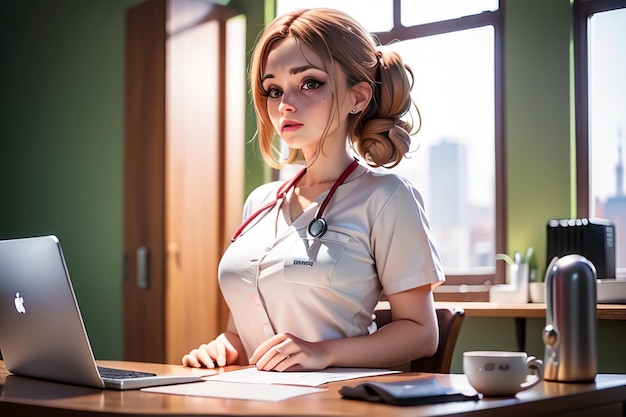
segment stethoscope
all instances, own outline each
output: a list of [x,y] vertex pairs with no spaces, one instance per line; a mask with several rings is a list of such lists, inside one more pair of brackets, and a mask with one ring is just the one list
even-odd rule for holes
[[[327,221],[323,218],[323,214],[328,204],[336,190],[357,167],[359,165],[356,158],[343,172],[339,178],[335,182],[329,191],[319,208],[314,219],[309,223],[308,230],[309,234],[315,238],[321,238],[328,231]],[[267,210],[273,207],[286,196],[290,189],[294,187],[305,174],[307,170],[306,166],[298,172],[293,178],[287,181],[280,186],[277,191],[275,200],[272,201],[263,206],[247,218],[238,228],[231,239],[231,243],[235,241],[252,221]]]

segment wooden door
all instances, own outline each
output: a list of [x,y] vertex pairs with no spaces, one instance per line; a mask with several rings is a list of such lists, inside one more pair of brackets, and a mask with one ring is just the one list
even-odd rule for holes
[[[164,25],[166,18],[165,0],[151,0],[129,9],[126,15],[124,153],[124,245],[123,317],[124,358],[128,360],[163,361],[165,357],[164,300],[165,272],[165,73],[165,32]],[[143,259],[146,277],[143,282],[138,282],[141,274],[137,273],[139,256]]]
[[230,9],[198,0],[151,0],[129,10],[127,22],[127,75],[125,159],[125,200],[124,223],[125,230],[124,333],[125,359],[174,363],[179,363],[181,356],[192,348],[215,337],[224,328],[227,312],[217,284],[217,265],[228,241],[226,237],[239,221],[243,196],[243,166],[245,91],[245,44],[243,19]]

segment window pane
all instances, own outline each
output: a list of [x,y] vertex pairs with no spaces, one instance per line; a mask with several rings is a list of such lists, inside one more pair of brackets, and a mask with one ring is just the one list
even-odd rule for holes
[[393,26],[393,0],[370,0],[366,3],[361,0],[277,0],[277,15],[281,15],[287,12],[295,9],[324,7],[333,8],[348,13],[367,29],[369,32],[382,32],[391,30]]
[[453,19],[471,15],[479,14],[484,11],[491,11],[498,10],[498,0],[440,0],[436,1],[430,0],[402,0],[401,7],[401,21],[403,26],[411,26],[445,20]]
[[[396,42],[388,46],[398,51],[413,70],[415,77],[413,96],[422,116],[422,128],[414,139],[413,152],[395,170],[411,180],[421,192],[434,236],[447,275],[494,274],[496,246],[495,179],[495,68],[494,43],[495,31],[491,25],[477,28]],[[342,9],[361,21],[369,31],[384,32],[376,27],[382,21],[392,22],[392,1],[374,1],[366,3],[377,6],[364,8],[362,1],[292,0],[278,0],[278,14],[300,7],[328,6]],[[430,7],[431,13],[426,15],[441,18],[456,17],[499,8],[497,0],[482,1],[436,2],[437,7]],[[404,7],[401,13],[420,14],[423,6],[436,3],[416,1],[417,9]],[[297,168],[291,167],[281,171],[281,178],[291,177]],[[438,14],[433,9],[443,10]],[[472,3],[468,9],[466,3]]]
[[625,273],[626,263],[626,199],[623,180],[624,158],[624,137],[626,133],[626,46],[626,8],[594,14],[589,21],[589,137],[590,171],[590,216],[608,219],[615,224],[617,253],[616,266]]
[[[416,79],[413,96],[422,116],[422,128],[414,139],[415,152],[395,169],[412,180],[422,193],[435,238],[447,274],[492,273],[495,266],[495,139],[494,47],[494,31],[492,26],[479,28],[399,42],[392,45],[412,68]],[[487,270],[476,270],[485,266]]]

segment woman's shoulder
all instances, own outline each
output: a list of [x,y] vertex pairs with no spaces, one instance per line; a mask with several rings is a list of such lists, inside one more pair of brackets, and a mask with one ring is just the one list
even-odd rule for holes
[[394,172],[368,169],[361,177],[361,182],[357,184],[353,190],[358,190],[361,201],[375,211],[378,212],[386,207],[386,210],[392,210],[402,205],[411,206],[419,205],[423,208],[424,202],[421,193],[410,180]]
[[410,180],[396,173],[389,171],[386,172],[382,171],[376,171],[368,169],[363,178],[364,184],[364,188],[372,192],[377,192],[391,194],[397,192],[407,192],[416,195],[420,195],[419,191]]
[[379,169],[376,170],[371,168],[367,168],[366,176],[369,180],[391,185],[411,185],[411,183],[404,177],[392,171],[383,171]]

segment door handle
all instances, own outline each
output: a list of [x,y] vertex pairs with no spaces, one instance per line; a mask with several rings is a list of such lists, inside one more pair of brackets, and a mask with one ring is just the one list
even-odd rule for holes
[[136,256],[137,260],[137,286],[142,289],[149,289],[149,249],[143,245],[142,247],[137,248]]

